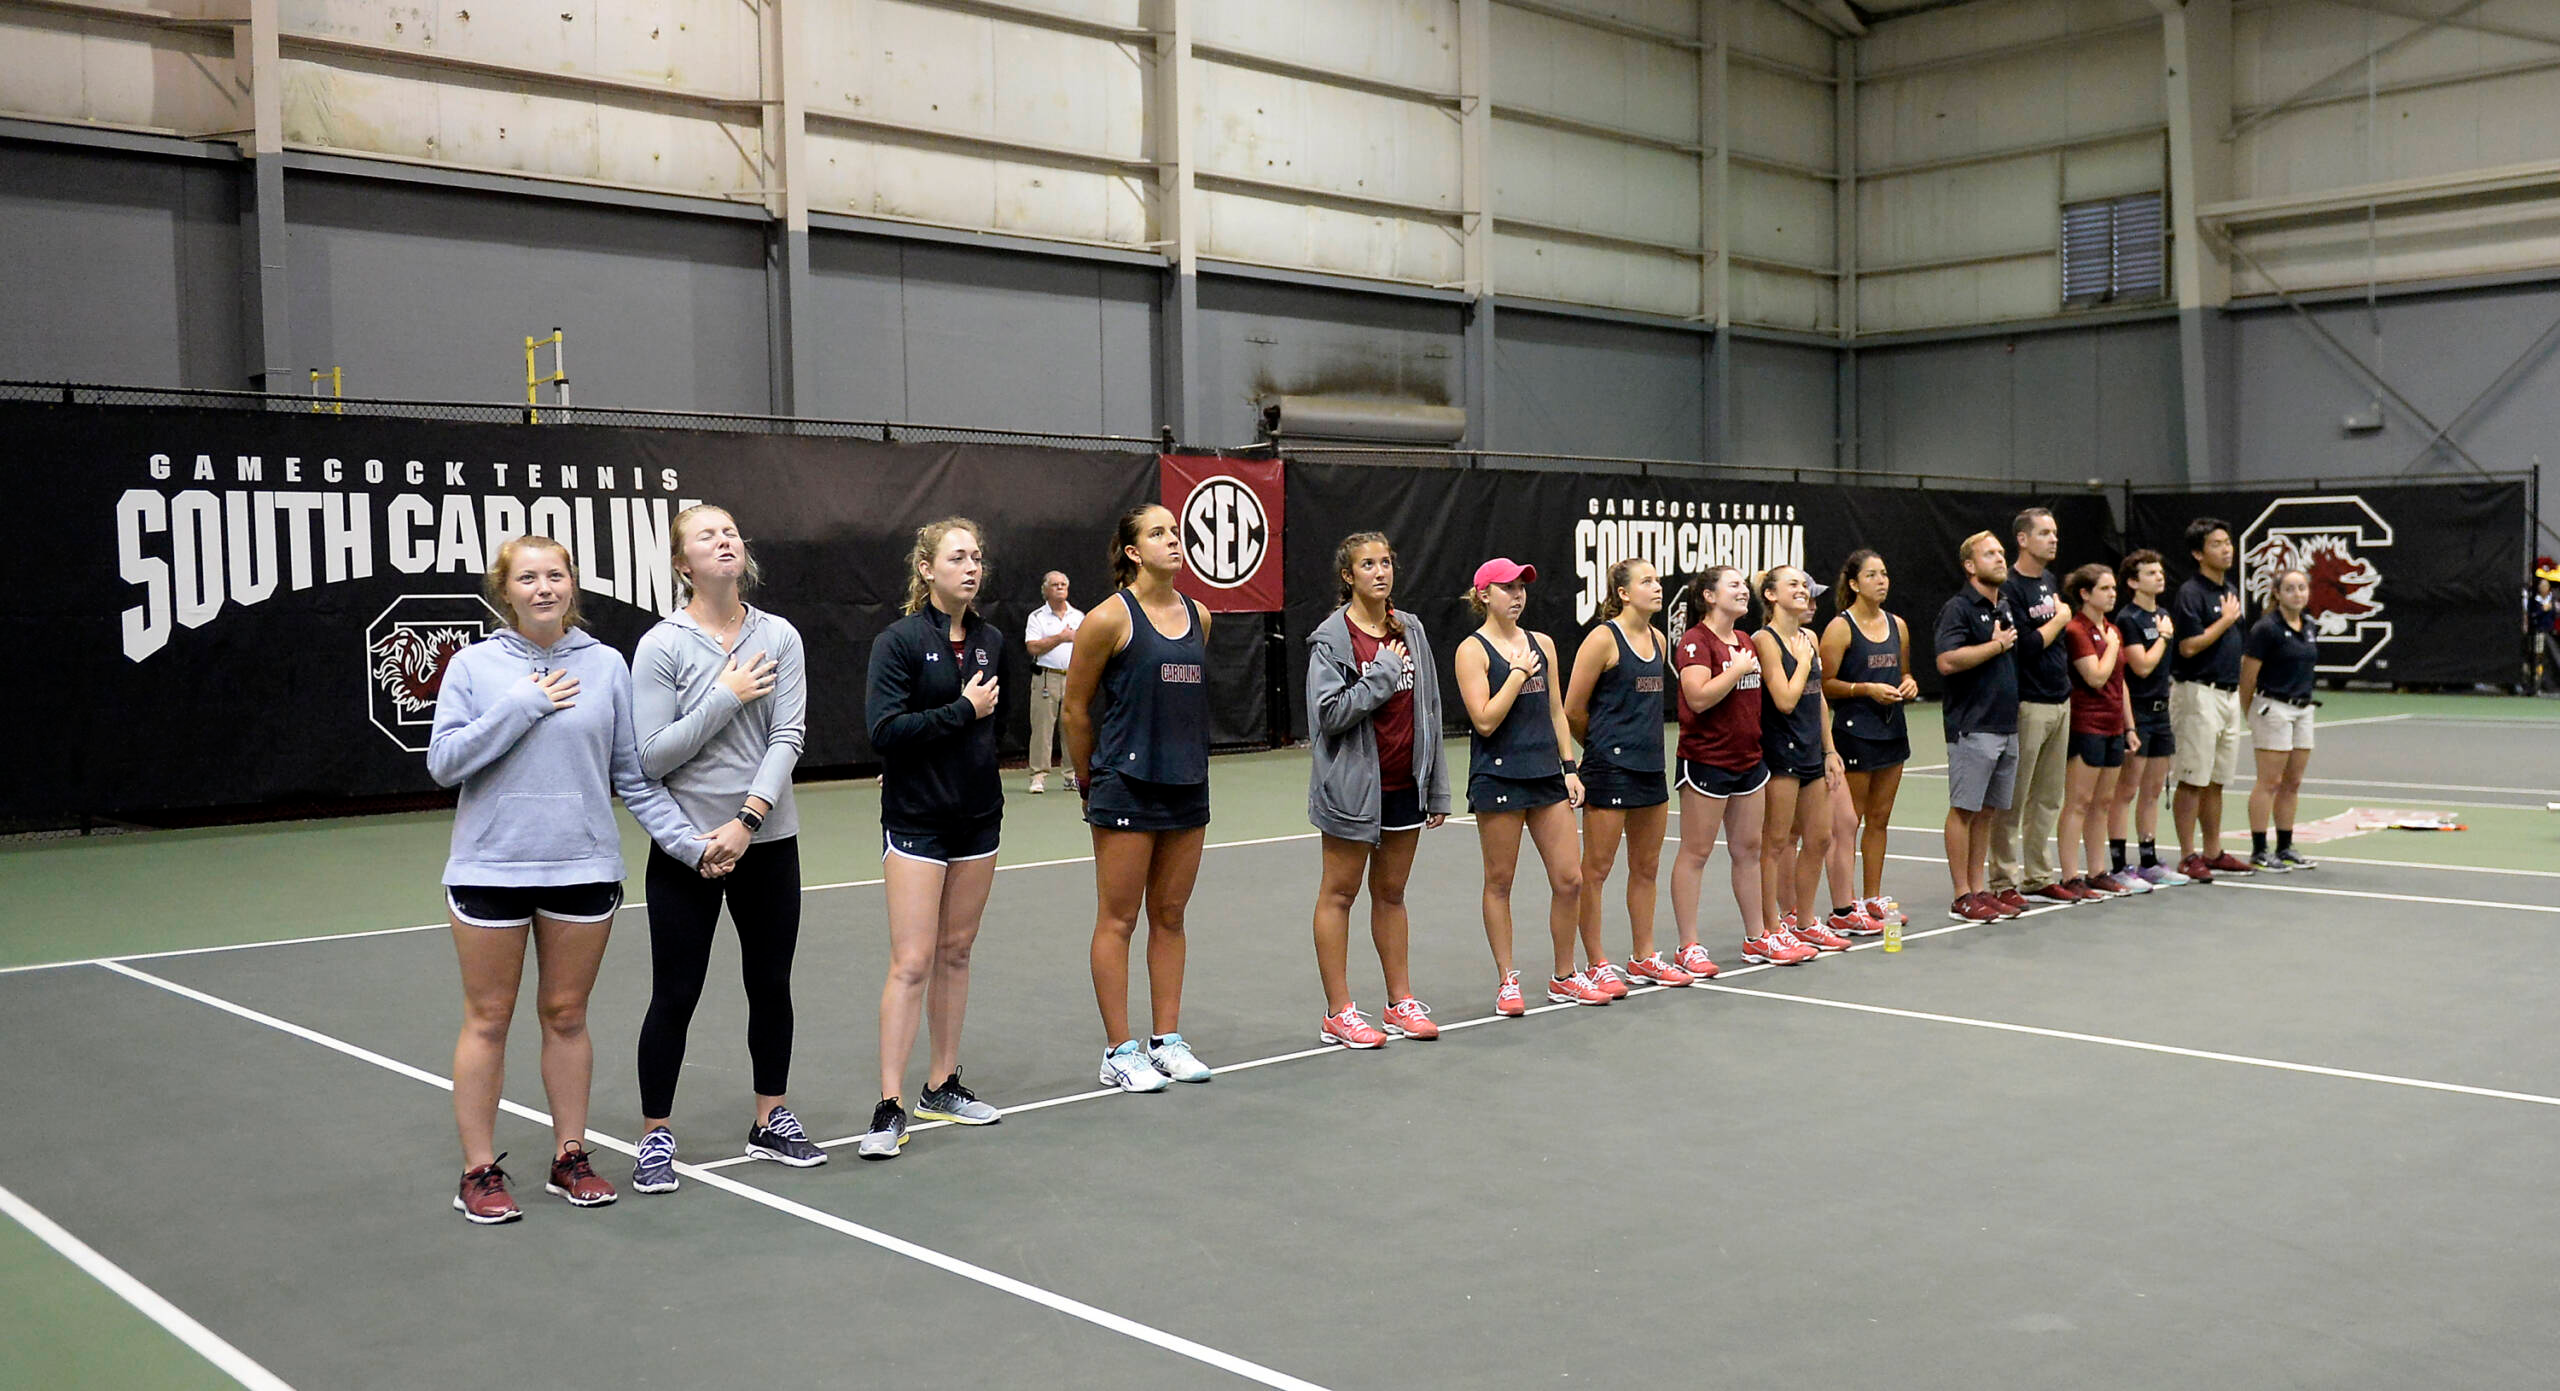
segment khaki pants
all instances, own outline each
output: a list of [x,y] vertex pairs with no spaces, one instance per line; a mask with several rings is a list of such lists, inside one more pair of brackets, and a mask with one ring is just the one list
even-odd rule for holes
[[2055,883],[2059,874],[2055,842],[2058,819],[2065,797],[2069,736],[2069,703],[2021,702],[2019,716],[2019,750],[2015,791],[2009,809],[1998,812],[1993,823],[1987,886],[1993,893],[2006,889],[2025,891]]
[[1034,667],[1030,694],[1030,741],[1028,767],[1033,774],[1045,774],[1057,766],[1058,760],[1052,749],[1059,739],[1060,714],[1066,682],[1066,672]]

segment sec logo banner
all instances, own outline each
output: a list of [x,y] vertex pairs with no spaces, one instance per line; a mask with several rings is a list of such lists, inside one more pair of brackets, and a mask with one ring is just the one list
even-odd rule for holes
[[1182,543],[1184,567],[1177,587],[1213,612],[1272,612],[1282,608],[1283,467],[1278,460],[1248,460],[1166,454],[1160,458],[1160,500],[1175,516]]

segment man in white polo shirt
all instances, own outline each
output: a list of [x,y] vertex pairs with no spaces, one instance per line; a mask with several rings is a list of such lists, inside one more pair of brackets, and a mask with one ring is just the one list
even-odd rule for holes
[[1053,570],[1044,576],[1042,587],[1045,604],[1031,612],[1024,625],[1025,646],[1035,661],[1030,699],[1029,793],[1045,793],[1046,776],[1056,761],[1055,744],[1074,637],[1085,615],[1068,603],[1069,581],[1064,573]]

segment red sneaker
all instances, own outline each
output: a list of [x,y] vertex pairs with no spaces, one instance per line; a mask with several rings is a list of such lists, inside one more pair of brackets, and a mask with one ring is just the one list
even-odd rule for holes
[[1546,989],[1549,1002],[1599,1006],[1611,1003],[1611,997],[1584,972],[1578,971],[1568,977],[1551,978]]
[[498,1164],[507,1156],[501,1154],[489,1164],[465,1171],[461,1178],[454,1206],[471,1223],[486,1225],[509,1223],[521,1219],[522,1212],[512,1199],[508,1187],[509,1179]]
[[1835,913],[1823,924],[1832,934],[1849,937],[1880,936],[1884,930],[1884,922],[1862,907],[1853,907],[1845,913]]
[[2209,883],[2213,880],[2211,866],[2201,854],[2192,853],[2182,858],[2177,871],[2193,883]]
[[2226,851],[2219,853],[2206,863],[2207,867],[2216,873],[2239,874],[2250,874],[2256,872],[2249,862],[2238,858]]
[[1603,959],[1593,961],[1581,973],[1596,987],[1600,989],[1613,1000],[1626,998],[1630,988],[1627,975],[1615,964]]
[[1820,923],[1816,922],[1797,927],[1789,934],[1804,944],[1813,947],[1819,952],[1846,952],[1852,944],[1846,936],[1833,932]]
[[2003,920],[2007,915],[1995,899],[1985,893],[1973,893],[1958,900],[1950,907],[1949,916],[1956,920],[1971,923],[1985,923]]
[[1525,1014],[1525,1000],[1517,969],[1506,973],[1498,989],[1494,1007],[1497,1015],[1514,1018],[1521,1017]]
[[1429,1007],[1415,998],[1409,996],[1390,1005],[1384,1013],[1381,1021],[1385,1032],[1392,1036],[1427,1041],[1439,1037],[1439,1029],[1429,1018]]
[[1742,946],[1742,956],[1747,963],[1786,966],[1798,965],[1818,954],[1809,949],[1793,943],[1783,932],[1773,931],[1759,938],[1745,937]]
[[1386,1035],[1370,1023],[1358,1009],[1356,1002],[1340,1013],[1326,1016],[1320,1027],[1319,1039],[1321,1043],[1357,1050],[1375,1049],[1386,1043]]
[[545,1192],[560,1196],[575,1207],[596,1207],[613,1204],[619,1197],[613,1186],[595,1173],[589,1156],[581,1142],[571,1141],[551,1164]]
[[[2049,883],[2039,887],[2025,890],[2020,897],[2031,904],[2059,904],[2068,905],[2081,901],[2081,895],[2063,884]],[[2008,891],[2002,891],[2004,900],[2008,895]]]
[[2054,891],[2069,895],[2074,903],[2098,901],[2109,896],[2094,888],[2086,877],[2082,876],[2055,884]]
[[1910,919],[1893,897],[1888,895],[1866,900],[1860,906],[1860,910],[1873,921],[1879,924],[1896,924],[1908,926]]
[[1648,956],[1633,960],[1627,965],[1627,972],[1633,978],[1664,987],[1684,987],[1692,984],[1696,978],[1689,972],[1665,960],[1658,951]]
[[2013,888],[1985,894],[1986,898],[1998,905],[2004,918],[2015,918],[2022,915],[2032,906],[2024,895]]
[[1693,943],[1681,948],[1677,956],[1678,968],[1692,976],[1693,981],[1713,978],[1721,970],[1702,943]]

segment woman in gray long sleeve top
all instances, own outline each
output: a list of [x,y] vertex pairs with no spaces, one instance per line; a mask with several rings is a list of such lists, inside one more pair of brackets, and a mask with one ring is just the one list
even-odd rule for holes
[[[1427,1006],[1413,996],[1407,964],[1409,923],[1403,897],[1422,830],[1442,824],[1449,807],[1449,781],[1442,753],[1441,706],[1432,651],[1418,618],[1393,609],[1394,553],[1385,535],[1369,531],[1344,538],[1335,555],[1342,607],[1311,635],[1306,697],[1311,731],[1310,821],[1322,832],[1322,876],[1314,913],[1314,943],[1328,1011],[1319,1031],[1320,1042],[1357,1049],[1377,1048],[1389,1035],[1427,1040],[1438,1037]],[[1365,878],[1370,884],[1372,927],[1390,1001],[1377,1026],[1368,1022],[1351,997],[1347,963],[1350,912]]]
[[812,1167],[827,1158],[784,1102],[795,1026],[790,977],[801,913],[801,881],[792,775],[805,741],[806,686],[803,641],[787,620],[745,604],[742,595],[761,575],[732,515],[717,506],[697,505],[678,514],[671,527],[672,569],[690,596],[686,606],[651,629],[638,644],[633,677],[642,766],[667,786],[695,823],[714,828],[714,844],[737,856],[731,874],[707,881],[660,852],[651,854],[647,874],[653,989],[637,1047],[643,1130],[633,1186],[643,1194],[674,1191],[677,1148],[670,1121],[691,1018],[704,988],[724,898],[738,933],[755,1101],[744,1153],[794,1167]]
[[442,677],[426,763],[440,785],[462,787],[444,881],[466,1002],[453,1066],[455,1114],[467,1164],[454,1205],[475,1224],[505,1223],[520,1217],[494,1150],[494,1126],[508,1030],[519,991],[528,935],[538,939],[542,1072],[556,1130],[547,1188],[577,1206],[607,1205],[618,1195],[593,1169],[583,1144],[593,1057],[584,1017],[626,877],[610,800],[617,792],[664,856],[712,875],[725,872],[730,854],[706,843],[665,788],[645,775],[636,748],[630,674],[619,653],[577,628],[577,572],[566,549],[547,537],[519,537],[501,545],[486,581],[486,595],[511,626],[455,655]]

